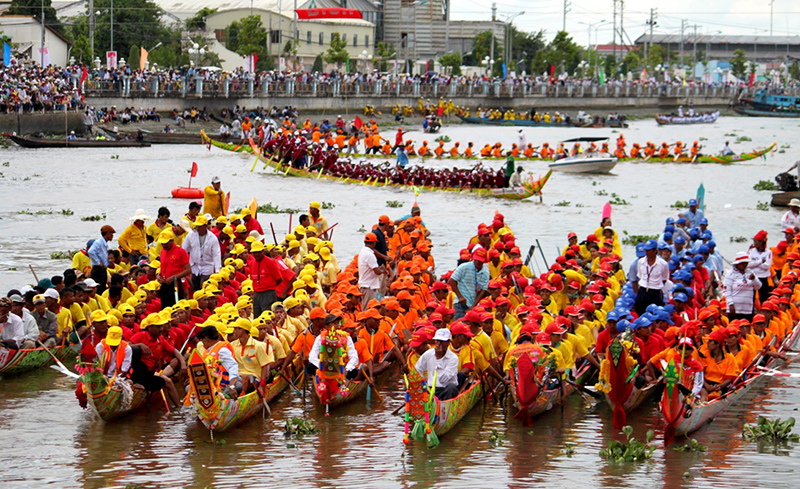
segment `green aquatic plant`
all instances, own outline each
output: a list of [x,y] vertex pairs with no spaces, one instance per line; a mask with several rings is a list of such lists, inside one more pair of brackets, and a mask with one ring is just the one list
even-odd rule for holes
[[676,451],[698,453],[696,452],[705,452],[709,449],[707,447],[698,443],[696,439],[691,439],[689,443],[672,447]]
[[761,201],[756,205],[756,209],[762,211],[767,211],[771,208],[769,203],[767,202],[761,202]]
[[502,446],[504,439],[504,435],[499,432],[495,429],[493,429],[491,434],[489,435],[488,440],[490,446],[495,447]]
[[753,186],[754,190],[763,191],[777,191],[781,188],[774,182],[770,180],[761,180]]
[[793,416],[783,421],[779,418],[771,420],[760,415],[756,424],[745,423],[743,427],[743,437],[749,441],[765,440],[780,441],[800,441],[800,435],[793,433],[792,430],[796,422]]
[[389,208],[399,208],[403,207],[403,203],[399,201],[393,200],[391,201],[386,201],[386,206]]
[[642,461],[651,459],[655,448],[649,444],[654,438],[654,431],[649,429],[646,433],[646,440],[644,444],[633,437],[633,428],[629,425],[623,427],[622,432],[626,437],[626,441],[622,442],[615,440],[610,441],[607,447],[603,449],[599,452],[600,456],[613,463]]
[[623,230],[623,235],[622,244],[634,246],[638,244],[651,240],[657,240],[660,235],[634,235],[630,234],[625,230]]
[[567,207],[571,205],[571,202],[569,201],[564,201],[566,200],[553,204],[553,206],[562,207]]
[[284,435],[287,436],[296,436],[316,433],[320,431],[313,420],[297,417],[293,417],[286,420]]

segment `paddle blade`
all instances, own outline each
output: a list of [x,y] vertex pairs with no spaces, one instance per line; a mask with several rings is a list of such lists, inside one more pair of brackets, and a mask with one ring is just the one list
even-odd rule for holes
[[50,369],[51,368],[65,375],[76,379],[80,378],[81,377],[77,374],[71,371],[70,371],[62,364],[60,365],[50,365]]

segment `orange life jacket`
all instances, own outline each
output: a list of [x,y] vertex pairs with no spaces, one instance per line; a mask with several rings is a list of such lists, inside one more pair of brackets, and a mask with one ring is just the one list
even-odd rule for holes
[[[101,360],[101,365],[104,375],[107,375],[109,368],[111,358],[113,353],[110,346],[106,344],[106,338],[101,341],[103,352]],[[128,345],[126,341],[122,340],[117,348],[115,358],[115,374],[119,374],[121,370],[125,357],[125,352]]]

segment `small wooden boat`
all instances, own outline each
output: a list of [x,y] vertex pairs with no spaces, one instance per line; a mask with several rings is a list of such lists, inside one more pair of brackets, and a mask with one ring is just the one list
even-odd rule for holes
[[627,424],[627,415],[652,396],[655,392],[656,384],[650,384],[641,389],[637,388],[634,383],[636,362],[622,342],[621,338],[617,335],[606,349],[605,357],[601,365],[599,385],[606,384],[610,386],[610,391],[605,393],[606,400],[613,411],[613,425],[614,429],[620,429]]
[[148,392],[142,389],[136,389],[129,385],[126,380],[117,377],[112,385],[109,378],[103,374],[101,370],[95,366],[90,366],[83,371],[79,381],[83,386],[89,406],[104,421],[110,421],[119,418],[136,410],[145,404],[149,396]]
[[449,431],[472,410],[482,396],[484,388],[482,382],[474,381],[461,392],[457,397],[441,402],[433,393],[432,389],[428,389],[425,380],[414,370],[407,378],[407,385],[405,411],[405,430],[404,443],[408,444],[411,438],[420,441],[425,440],[429,449],[439,445],[438,437],[443,435]]
[[[667,380],[659,407],[666,424],[665,439],[670,442],[673,435],[686,435],[699,429],[732,404],[739,400],[766,377],[764,373],[753,372],[745,374],[745,380],[737,384],[736,387],[719,397],[712,400],[692,405],[691,409],[687,409],[686,401],[676,384],[677,379]],[[785,338],[779,351],[792,347],[800,334],[800,325],[795,325],[792,334]],[[766,366],[774,368],[782,361],[772,358]]]
[[[517,416],[523,420],[523,424],[528,423],[534,418],[540,414],[562,403],[567,397],[573,393],[576,389],[571,383],[565,382],[559,387],[555,388],[538,390],[532,401],[527,402],[523,402],[520,391],[519,374],[516,368],[513,368],[511,377],[512,389],[511,387],[512,399],[515,407],[521,413]],[[575,373],[575,384],[582,385],[590,381],[595,372],[594,368],[587,362],[585,362]]]
[[716,122],[721,112],[717,111],[709,114],[700,114],[693,116],[686,115],[682,116],[665,114],[657,114],[654,116],[656,121],[659,125],[684,125],[689,124],[712,123]]
[[745,106],[738,105],[733,107],[734,111],[740,114],[753,117],[765,117],[788,118],[796,118],[800,117],[800,111],[796,110],[781,109],[769,110],[762,110],[753,108],[749,108]]
[[346,379],[344,368],[344,355],[346,351],[349,336],[346,332],[334,329],[324,331],[321,335],[320,360],[318,369],[313,377],[314,391],[315,396],[320,403],[325,406],[327,416],[331,408],[347,403],[359,397],[366,392],[369,383],[365,380],[358,381]]
[[70,346],[57,346],[49,349],[50,353],[44,348],[30,349],[23,349],[17,350],[0,347],[0,376],[4,377],[22,374],[29,371],[38,369],[53,364],[53,359],[50,352],[57,358],[62,361],[70,355],[70,353],[74,355],[76,350]]
[[[138,131],[115,131],[103,127],[102,130],[107,133],[114,136],[120,140],[145,142],[151,144],[195,144],[202,143],[203,139],[201,133],[179,133],[173,132],[167,133],[159,132],[141,131],[141,139]],[[233,137],[216,135],[213,139],[223,142],[230,142]]]
[[784,192],[772,194],[771,205],[777,207],[788,207],[789,203],[792,199],[800,199],[800,191],[792,191],[788,192]]
[[458,116],[463,122],[471,124],[493,125],[500,126],[542,127],[572,127],[575,125],[571,122],[549,122],[513,119],[514,120],[481,118],[472,116],[466,117],[462,116]]
[[108,148],[131,147],[149,147],[150,143],[145,142],[129,141],[75,139],[76,140],[60,139],[29,138],[18,136],[8,133],[4,133],[3,136],[7,137],[19,146],[27,148]]
[[171,192],[173,198],[192,199],[199,199],[204,197],[204,190],[199,188],[191,187],[176,187]]
[[[271,167],[278,173],[287,176],[294,176],[315,179],[325,179],[344,183],[378,187],[387,187],[403,189],[416,189],[420,191],[441,191],[475,195],[483,197],[489,196],[509,200],[523,200],[536,195],[541,195],[542,189],[551,176],[552,171],[548,171],[546,175],[537,179],[531,178],[520,187],[514,188],[464,188],[400,185],[384,180],[377,179],[365,181],[334,176],[319,172],[314,172],[304,169],[284,166],[272,159],[259,155],[266,167]],[[249,147],[218,142],[206,137],[204,141],[210,146],[215,146],[221,149],[236,152],[259,153],[259,150],[252,141]]]
[[202,356],[198,351],[194,350],[189,359],[189,376],[198,418],[209,430],[213,439],[213,432],[222,432],[243,422],[265,408],[264,403],[278,395],[289,384],[279,376],[274,382],[267,387],[263,400],[257,391],[240,396],[236,399],[227,398],[216,385],[216,380],[212,377]]

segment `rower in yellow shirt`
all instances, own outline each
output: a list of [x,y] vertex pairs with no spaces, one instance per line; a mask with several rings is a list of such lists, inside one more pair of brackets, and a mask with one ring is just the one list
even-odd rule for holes
[[132,223],[125,229],[118,239],[119,246],[135,258],[138,258],[138,256],[147,254],[147,243],[145,227],[145,221],[149,219],[143,209],[137,209],[133,217],[129,219]]

